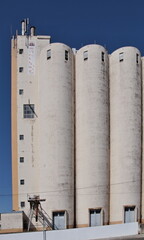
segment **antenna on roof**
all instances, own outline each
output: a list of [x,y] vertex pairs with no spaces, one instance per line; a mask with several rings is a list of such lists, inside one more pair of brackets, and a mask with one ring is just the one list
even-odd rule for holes
[[25,20],[23,20],[21,21],[22,33],[21,31],[22,35],[25,35]]
[[29,21],[30,23],[29,18],[25,19],[26,21],[26,31],[28,34],[28,29],[29,23]]
[[22,27],[22,35],[26,35],[27,32],[28,34],[28,32],[29,18],[25,19],[21,21]]
[[27,25],[29,25],[30,21],[29,22],[29,18],[27,18]]

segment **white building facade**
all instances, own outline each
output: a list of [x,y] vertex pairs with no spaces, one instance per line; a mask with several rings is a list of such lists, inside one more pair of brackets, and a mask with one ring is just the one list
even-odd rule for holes
[[50,36],[37,36],[33,35],[33,27],[29,36],[23,34],[12,40],[12,136],[13,180],[13,210],[24,210],[29,217],[30,203],[27,201],[35,196],[45,199],[43,206],[47,214],[59,225],[57,218],[62,218],[63,222],[62,228],[73,227],[74,223],[74,115],[74,106],[73,89],[74,85],[73,66],[73,57],[72,50],[67,46],[60,43],[54,44],[50,44]]
[[[43,200],[42,205],[54,228],[63,229],[67,228],[95,226],[138,221],[144,222],[143,178],[142,131],[143,113],[142,109],[143,59],[138,49],[131,47],[125,47],[117,50],[109,55],[105,48],[96,44],[84,46],[76,52],[63,43],[50,43],[50,36],[35,36],[35,27],[31,27],[29,35],[28,33],[26,21],[22,21],[22,35],[18,35],[12,39],[12,164],[13,210],[22,211],[30,218],[30,205],[28,201],[36,196]],[[32,224],[37,228],[43,227],[40,223],[31,218]]]

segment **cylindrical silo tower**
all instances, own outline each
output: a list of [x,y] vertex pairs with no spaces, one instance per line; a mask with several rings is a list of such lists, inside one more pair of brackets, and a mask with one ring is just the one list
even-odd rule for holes
[[108,54],[104,47],[97,45],[88,45],[79,50],[76,55],[76,219],[77,227],[95,226],[98,225],[108,224],[109,189],[109,93],[108,70]]
[[47,200],[42,204],[45,210],[53,220],[55,226],[60,229],[73,227],[74,219],[74,121],[73,116],[74,112],[73,105],[73,70],[73,54],[71,49],[66,45],[59,43],[51,43],[41,51],[39,62],[39,107],[37,115],[38,115],[39,127],[39,171],[40,181],[39,185],[40,193],[40,197],[41,197]]
[[142,205],[141,203],[142,207],[142,214],[141,212],[142,217],[141,222],[144,223],[144,57],[141,58],[142,62],[142,104],[143,108],[142,111],[143,109],[142,114],[142,134],[143,138],[142,145]]
[[141,119],[142,115],[141,108],[141,55],[138,49],[131,47],[124,47],[117,50],[110,55],[110,131],[110,150],[111,148],[110,157],[110,223],[113,224],[118,223],[140,221],[141,209],[140,211],[141,199],[141,129]]

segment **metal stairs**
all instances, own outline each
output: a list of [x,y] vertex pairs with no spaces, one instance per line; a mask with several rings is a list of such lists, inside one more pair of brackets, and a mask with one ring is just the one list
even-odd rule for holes
[[40,223],[43,227],[43,229],[52,230],[58,230],[57,226],[55,225],[54,225],[53,221],[49,216],[46,211],[42,208],[41,203],[41,201],[45,201],[45,199],[40,199],[39,196],[34,196],[33,198],[29,198],[28,202],[30,203],[30,210],[28,218],[29,219],[28,226],[28,231],[30,230],[31,224],[36,225],[34,224],[33,223],[32,219],[35,218],[35,221]]

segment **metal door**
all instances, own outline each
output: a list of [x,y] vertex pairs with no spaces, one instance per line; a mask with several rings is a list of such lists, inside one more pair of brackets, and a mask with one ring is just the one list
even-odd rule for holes
[[65,212],[55,212],[54,211],[53,216],[54,229],[65,229],[66,224],[65,221]]
[[124,222],[126,223],[135,222],[135,207],[125,207],[125,217]]
[[90,226],[100,226],[101,224],[101,209],[93,209],[95,210],[90,210]]

